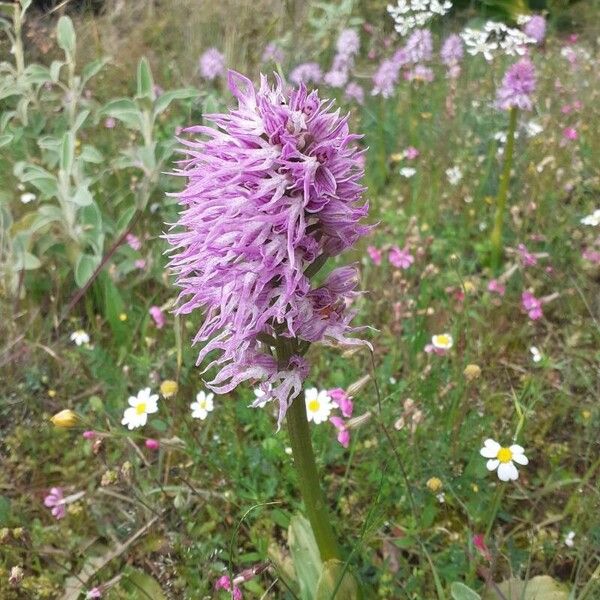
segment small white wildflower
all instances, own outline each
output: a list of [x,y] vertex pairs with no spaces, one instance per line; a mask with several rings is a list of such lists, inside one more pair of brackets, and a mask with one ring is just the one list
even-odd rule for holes
[[498,478],[502,481],[512,481],[517,480],[519,475],[515,463],[522,465],[527,465],[529,461],[524,453],[524,449],[520,445],[514,444],[509,447],[503,447],[498,443],[491,439],[486,439],[483,446],[480,450],[481,456],[489,459],[486,464],[486,468],[490,471],[497,470]]
[[199,391],[196,396],[196,402],[191,403],[190,407],[192,411],[192,417],[197,418],[203,420],[208,416],[208,413],[213,411],[214,407],[213,399],[215,394],[209,393],[207,394],[203,391]]
[[327,391],[323,390],[319,391],[315,388],[306,389],[305,396],[305,401],[308,421],[317,424],[325,422],[328,418],[332,409],[332,401]]
[[448,180],[451,185],[456,185],[462,180],[463,174],[461,170],[458,166],[453,166],[455,167],[448,168],[445,172]]
[[130,407],[125,410],[121,423],[126,426],[131,430],[146,425],[149,414],[156,413],[158,410],[157,402],[160,397],[156,394],[152,394],[150,388],[144,388],[138,392],[137,396],[131,396],[128,400]]
[[574,540],[575,536],[576,535],[574,531],[569,531],[565,537],[564,544],[569,547],[573,547],[575,544]]
[[581,224],[595,227],[600,225],[600,209],[596,209],[593,213],[581,219]]
[[410,178],[414,176],[416,173],[416,169],[409,167],[404,167],[399,170],[400,175],[406,178]]
[[542,359],[542,355],[537,347],[533,346],[529,349],[532,355],[532,360],[536,363],[540,362]]
[[70,339],[73,342],[78,346],[90,343],[90,338],[88,334],[83,330],[77,330],[71,334]]
[[30,192],[26,192],[26,193],[21,194],[20,199],[23,204],[26,204],[31,202],[35,200],[36,198],[35,194],[34,194]]

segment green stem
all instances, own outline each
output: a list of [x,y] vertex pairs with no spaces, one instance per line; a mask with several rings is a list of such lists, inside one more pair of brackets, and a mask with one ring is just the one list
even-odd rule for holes
[[514,152],[514,142],[518,112],[518,108],[514,107],[510,110],[509,125],[505,150],[503,167],[497,196],[494,223],[490,238],[492,253],[492,266],[495,271],[499,269],[501,261],[503,244],[502,243],[502,233],[505,208],[507,199]]
[[490,534],[497,516],[500,506],[505,491],[506,485],[500,484],[496,492],[489,518],[485,533],[485,538],[488,538]]
[[306,412],[304,393],[295,398],[287,412],[287,424],[300,491],[305,505],[305,509],[309,520],[323,561],[334,559],[341,560],[341,555],[328,513],[325,498],[320,485]]

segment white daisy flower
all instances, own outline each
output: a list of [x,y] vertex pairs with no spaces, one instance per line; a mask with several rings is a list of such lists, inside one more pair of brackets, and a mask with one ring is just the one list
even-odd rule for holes
[[138,392],[137,396],[131,396],[128,400],[130,407],[125,410],[121,423],[126,426],[131,430],[146,425],[149,414],[156,413],[158,410],[157,402],[159,398],[158,394],[152,394],[150,388],[144,388]]
[[413,177],[416,173],[416,169],[409,167],[404,167],[399,170],[399,174],[405,178],[409,178]]
[[204,391],[200,391],[196,396],[196,402],[194,402],[189,406],[192,410],[192,418],[198,418],[202,420],[206,419],[208,413],[213,411],[214,407],[213,399],[215,394],[211,393],[206,394]]
[[444,333],[445,334],[436,335],[432,336],[431,342],[434,348],[442,350],[448,350],[452,348],[453,344],[453,338],[450,334]]
[[491,439],[486,439],[483,447],[480,451],[481,456],[489,459],[486,464],[487,470],[492,471],[497,470],[497,475],[501,481],[513,481],[518,479],[518,471],[514,463],[522,465],[527,465],[529,461],[525,455],[523,447],[519,445],[515,444],[508,447],[503,447],[498,443]]
[[526,135],[529,137],[535,137],[543,131],[543,126],[533,120],[529,120],[525,125]]
[[458,166],[453,166],[455,167],[448,168],[445,172],[448,180],[451,185],[456,185],[462,180],[463,174],[461,170]]
[[593,213],[581,219],[581,224],[591,226],[596,226],[600,225],[600,209],[596,209]]
[[313,421],[316,425],[326,421],[331,413],[332,407],[331,399],[326,390],[319,391],[315,388],[306,389],[305,396],[305,400],[308,422]]
[[30,192],[26,192],[26,193],[21,194],[20,199],[23,204],[26,204],[31,202],[35,200],[36,198],[35,194],[34,194]]
[[542,355],[537,347],[533,346],[529,349],[532,355],[532,360],[536,363],[540,362],[542,359]]
[[77,330],[71,334],[70,339],[73,342],[78,346],[89,343],[90,339],[89,335],[83,330]]

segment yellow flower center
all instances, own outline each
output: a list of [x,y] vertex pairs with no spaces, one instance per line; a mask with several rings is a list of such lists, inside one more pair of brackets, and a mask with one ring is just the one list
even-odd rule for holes
[[308,408],[310,412],[317,412],[319,409],[320,405],[319,401],[315,399],[316,400],[311,400],[308,404]]
[[206,406],[206,401],[204,400],[198,400],[198,408],[201,410],[205,410]]
[[140,402],[136,407],[136,414],[139,415],[144,414],[146,411],[146,403],[144,402]]
[[509,448],[503,447],[498,451],[497,455],[497,459],[502,463],[507,463],[511,461],[512,457],[512,452]]
[[441,346],[445,346],[449,345],[450,342],[448,336],[444,334],[436,336],[436,340],[437,344]]

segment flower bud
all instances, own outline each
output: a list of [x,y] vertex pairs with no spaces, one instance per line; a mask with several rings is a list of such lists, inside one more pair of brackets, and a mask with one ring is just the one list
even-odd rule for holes
[[469,382],[479,378],[481,374],[481,369],[478,365],[474,364],[468,364],[464,369],[463,373],[465,377]]
[[442,489],[443,485],[442,481],[439,478],[435,477],[431,477],[426,483],[427,488],[433,493],[437,493]]
[[69,409],[65,409],[55,414],[51,419],[52,423],[57,427],[62,428],[70,428],[76,425],[78,418],[75,412]]
[[178,390],[178,385],[176,381],[170,380],[164,380],[160,386],[160,391],[164,398],[168,398],[172,397],[177,394]]

